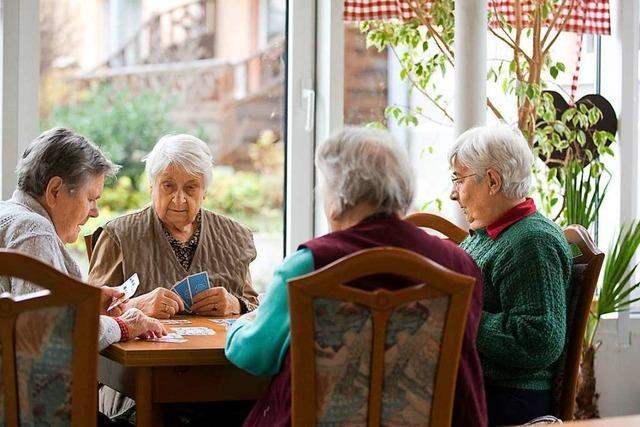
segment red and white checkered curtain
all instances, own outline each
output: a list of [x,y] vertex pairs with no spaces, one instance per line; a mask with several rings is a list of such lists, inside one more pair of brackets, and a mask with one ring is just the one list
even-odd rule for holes
[[[561,12],[560,17],[554,26],[559,29],[566,18],[568,18],[563,30],[564,31],[582,34],[610,35],[610,23],[609,0],[566,0]],[[492,18],[491,25],[497,25],[496,15],[500,15],[510,24],[515,24],[516,20],[516,15],[515,2],[512,0],[489,0],[489,8]],[[522,15],[524,22],[524,26],[528,27],[530,14],[534,7],[532,0],[521,1]],[[550,20],[547,24],[551,24]]]
[[[571,98],[573,102],[577,88],[582,46],[582,34],[610,35],[610,21],[609,0],[565,0],[560,17],[555,23],[547,22],[548,26],[553,24],[558,30],[564,24],[563,31],[579,34],[576,44],[576,64],[572,78],[571,93]],[[344,10],[343,17],[345,22],[355,22],[369,20],[398,19],[406,21],[416,17],[415,8],[420,7],[428,17],[430,4],[436,0],[344,0]],[[516,24],[516,4],[514,0],[488,0],[488,7],[491,12],[491,26],[498,26],[497,15],[501,16],[508,24]],[[525,27],[529,24],[529,14],[533,8],[534,0],[525,0],[520,2],[522,19]]]
[[[425,9],[424,13],[428,15],[429,4],[438,0],[344,0],[344,20],[348,22],[371,20],[398,19],[405,21],[412,19],[415,15],[414,8],[419,7]],[[564,28],[564,31],[586,34],[610,34],[610,23],[609,0],[565,0],[562,17],[570,16]],[[496,26],[495,12],[497,12],[511,24],[515,23],[516,12],[514,0],[488,0],[488,7],[492,14],[492,24]],[[532,10],[534,1],[526,0],[521,2],[523,20],[528,18],[528,13]],[[563,19],[559,19],[555,26],[562,24]]]
[[354,22],[372,20],[399,19],[403,21],[408,21],[416,16],[414,10],[416,2],[411,0],[344,0],[344,8],[343,17],[345,22]]

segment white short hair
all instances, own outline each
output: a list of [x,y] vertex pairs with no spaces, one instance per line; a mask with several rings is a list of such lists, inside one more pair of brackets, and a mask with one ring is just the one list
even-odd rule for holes
[[345,129],[331,137],[318,147],[316,152],[315,163],[324,181],[325,191],[333,202],[337,215],[341,215],[346,211],[362,202],[367,202],[374,206],[378,212],[399,212],[403,214],[409,209],[414,197],[414,177],[406,150],[394,141],[390,133],[384,130],[360,127],[353,127]]
[[170,134],[162,137],[155,145],[149,154],[143,158],[145,165],[145,169],[150,185],[153,185],[157,176],[171,165],[181,166],[187,173],[195,175],[199,174],[203,175],[205,190],[211,182],[212,176],[213,158],[210,150],[206,143],[196,137],[186,134]]
[[505,123],[495,125],[478,127],[467,130],[457,138],[449,153],[450,164],[453,165],[455,161],[471,170],[474,174],[478,175],[477,180],[481,179],[489,168],[499,173],[502,179],[501,190],[506,197],[517,198],[525,197],[530,191],[532,176],[533,155],[526,141],[518,129],[513,128]]

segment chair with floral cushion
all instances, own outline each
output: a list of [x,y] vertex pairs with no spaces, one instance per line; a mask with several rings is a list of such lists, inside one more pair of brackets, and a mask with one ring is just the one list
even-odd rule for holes
[[451,422],[454,392],[465,322],[475,279],[449,270],[413,252],[397,248],[384,247],[364,250],[346,257],[312,273],[290,281],[288,289],[291,321],[292,420],[293,426],[334,425],[416,425],[449,426]]
[[564,234],[573,251],[573,262],[570,288],[568,297],[567,312],[567,336],[565,350],[559,363],[558,370],[555,380],[554,393],[555,415],[566,421],[572,420],[574,415],[575,397],[585,332],[592,303],[598,279],[604,259],[604,254],[595,244],[586,229],[579,225],[570,225],[564,230]]
[[86,427],[95,426],[97,421],[97,343],[100,290],[78,281],[33,258],[14,251],[0,250],[0,277],[11,277],[24,280],[40,286],[43,290],[27,295],[15,296],[5,292],[0,297],[0,328],[2,384],[0,388],[0,424],[10,427],[40,425]]
[[468,236],[468,232],[441,216],[434,214],[422,212],[418,212],[406,216],[403,220],[410,222],[418,227],[430,229],[436,231],[457,244],[459,244]]

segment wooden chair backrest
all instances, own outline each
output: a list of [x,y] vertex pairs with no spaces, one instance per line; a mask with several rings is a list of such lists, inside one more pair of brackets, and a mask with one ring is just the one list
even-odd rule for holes
[[577,381],[586,327],[598,279],[604,259],[604,253],[597,247],[584,227],[579,225],[570,225],[564,230],[564,234],[574,253],[571,284],[568,304],[567,331],[568,337],[564,357],[564,364],[560,368],[561,375],[560,392],[557,403],[559,419],[568,420],[573,419]]
[[[35,284],[45,289],[31,294],[14,296],[7,292],[0,294],[0,327],[2,378],[1,392],[2,425],[12,427],[44,423],[58,425],[60,420],[42,419],[38,421],[38,417],[52,416],[47,411],[48,405],[56,407],[64,425],[70,412],[70,425],[76,427],[95,426],[97,421],[97,370],[98,314],[100,298],[100,290],[76,280],[60,272],[49,265],[23,254],[9,250],[0,250],[0,276],[18,278]],[[71,378],[53,370],[61,364],[61,360],[67,360],[71,373]],[[42,402],[35,406],[38,396],[53,398]],[[66,337],[72,342],[63,342]]]
[[419,227],[434,230],[444,235],[444,236],[459,245],[468,235],[468,232],[441,216],[434,214],[422,212],[419,212],[408,215],[403,219]]
[[85,244],[86,251],[89,263],[91,260],[92,254],[98,239],[104,229],[102,227],[98,227],[92,234],[86,235],[83,236]]
[[[361,251],[341,259],[312,273],[290,281],[288,287],[291,324],[292,418],[293,426],[314,426],[317,421],[319,387],[328,387],[316,376],[318,350],[316,346],[317,335],[323,332],[316,327],[316,304],[327,300],[366,310],[372,325],[370,353],[370,365],[365,417],[369,426],[380,426],[384,403],[383,388],[385,381],[385,351],[389,345],[387,333],[396,310],[418,302],[446,299],[442,317],[439,346],[435,361],[430,401],[431,407],[427,422],[432,426],[450,426],[457,372],[465,324],[475,279],[449,270],[413,252],[398,248],[382,247]],[[345,285],[355,280],[381,274],[385,278],[402,276],[418,284],[391,291],[381,288],[370,291]],[[430,352],[432,347],[420,346],[420,356]],[[332,327],[341,328],[340,322],[335,321]],[[410,338],[404,344],[412,343]]]

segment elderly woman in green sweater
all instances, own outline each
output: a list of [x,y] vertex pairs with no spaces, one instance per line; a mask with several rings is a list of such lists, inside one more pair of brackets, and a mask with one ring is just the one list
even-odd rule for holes
[[557,363],[563,351],[566,331],[566,308],[572,261],[569,247],[560,228],[537,211],[533,200],[527,197],[531,183],[532,153],[522,135],[505,124],[470,129],[459,137],[452,148],[449,157],[453,173],[451,198],[459,203],[471,228],[471,234],[460,246],[471,255],[484,274],[484,302],[477,342],[484,372],[489,424],[493,426],[518,424],[551,412],[552,400],[551,389]]

